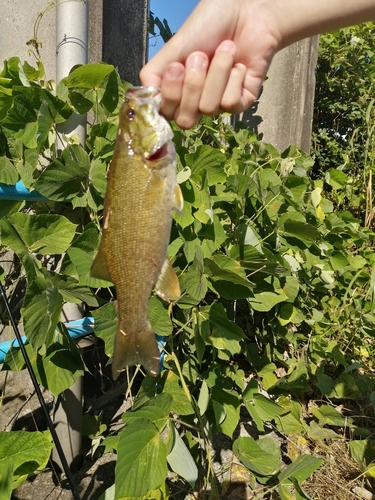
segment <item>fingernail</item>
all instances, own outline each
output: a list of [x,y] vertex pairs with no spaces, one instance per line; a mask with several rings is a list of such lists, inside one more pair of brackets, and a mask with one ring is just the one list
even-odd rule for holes
[[206,62],[206,58],[200,54],[194,54],[190,56],[189,55],[188,63],[190,67],[200,67],[204,66]]
[[171,79],[180,79],[182,75],[183,77],[184,71],[183,67],[179,65],[177,66],[172,65],[168,67],[166,71],[166,75]]
[[236,50],[236,46],[233,41],[228,40],[224,40],[218,47],[216,50],[216,52],[220,51],[227,52],[231,53],[234,57]]

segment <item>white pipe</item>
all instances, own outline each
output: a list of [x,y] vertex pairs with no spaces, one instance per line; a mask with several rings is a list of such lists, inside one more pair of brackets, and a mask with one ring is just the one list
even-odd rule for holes
[[[88,0],[57,0],[56,5],[56,82],[67,76],[73,67],[78,64],[87,64],[88,58]],[[59,127],[59,133],[68,136],[77,135],[81,144],[85,144],[86,134],[86,115],[79,115],[73,114],[70,119]],[[60,143],[57,149],[62,149]]]
[[[87,64],[88,58],[88,0],[57,0],[56,5],[56,82],[69,75],[72,68],[78,64]],[[82,376],[71,387],[58,396],[55,402],[54,415],[54,423],[67,461],[72,471],[80,468],[82,461],[82,437],[81,433],[82,419]],[[84,146],[86,139],[86,127],[87,119],[86,115],[73,114],[67,122],[58,126],[58,137],[56,141],[56,151],[62,150],[66,145],[66,141],[62,138],[74,135],[78,136],[80,143]],[[65,304],[62,312],[67,320],[82,318],[82,312],[76,304]],[[61,469],[61,462],[54,449],[52,453],[52,459]]]

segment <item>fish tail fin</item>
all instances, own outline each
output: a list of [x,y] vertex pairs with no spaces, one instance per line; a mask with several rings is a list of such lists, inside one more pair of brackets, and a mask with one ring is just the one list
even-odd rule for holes
[[160,370],[160,354],[151,324],[147,322],[143,330],[135,334],[128,335],[120,323],[119,327],[116,333],[114,345],[114,350],[112,362],[112,376],[115,381],[118,377],[120,372],[128,366],[139,364],[143,365],[147,372],[154,376],[158,374]]

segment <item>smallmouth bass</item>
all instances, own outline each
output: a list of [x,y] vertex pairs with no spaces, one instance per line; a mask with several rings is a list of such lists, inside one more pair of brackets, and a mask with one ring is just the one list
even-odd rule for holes
[[183,207],[183,197],[176,179],[176,159],[174,146],[172,142],[173,133],[168,123],[159,113],[161,98],[160,91],[152,87],[134,87],[127,90],[125,102],[120,110],[118,132],[114,152],[109,171],[103,218],[102,237],[98,252],[91,269],[91,276],[112,281],[116,287],[118,322],[118,327],[115,338],[112,365],[112,375],[115,380],[123,368],[136,364],[142,364],[149,373],[156,376],[159,371],[159,352],[155,336],[148,318],[148,303],[153,288],[160,297],[167,301],[177,300],[181,294],[178,279],[167,257],[167,249],[170,237],[173,207],[180,211]]

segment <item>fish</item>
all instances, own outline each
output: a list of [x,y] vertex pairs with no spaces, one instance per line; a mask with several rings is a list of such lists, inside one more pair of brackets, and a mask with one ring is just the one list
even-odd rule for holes
[[174,210],[183,211],[183,196],[177,181],[175,148],[172,141],[173,132],[168,122],[159,113],[161,98],[160,89],[153,87],[132,87],[127,90],[124,102],[119,113],[118,131],[113,155],[108,173],[108,180],[104,204],[101,242],[91,268],[91,276],[110,281],[115,285],[117,305],[118,327],[115,336],[112,363],[112,376],[115,381],[120,373],[128,366],[140,364],[155,377],[160,371],[160,354],[153,330],[148,317],[148,304],[153,289],[164,301],[176,301],[180,296],[179,280],[167,256]]

